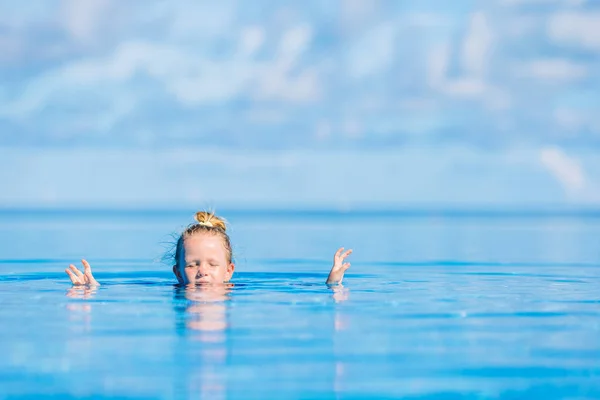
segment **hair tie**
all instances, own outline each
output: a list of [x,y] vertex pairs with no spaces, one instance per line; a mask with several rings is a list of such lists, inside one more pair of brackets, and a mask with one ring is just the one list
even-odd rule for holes
[[202,226],[211,227],[211,228],[215,226],[211,223],[213,222],[207,221],[203,221],[198,223],[198,224]]

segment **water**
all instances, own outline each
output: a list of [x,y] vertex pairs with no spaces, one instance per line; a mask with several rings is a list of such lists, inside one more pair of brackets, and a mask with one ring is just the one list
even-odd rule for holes
[[[600,399],[600,218],[594,213],[569,214],[393,213],[290,213],[223,212],[230,221],[236,261],[235,286],[228,292],[213,290],[182,291],[175,288],[168,262],[161,262],[161,255],[169,249],[170,235],[189,222],[194,212],[0,211],[0,398],[203,398],[212,399],[337,398]],[[355,249],[344,287],[334,291],[324,285],[334,251],[341,245]],[[86,256],[102,286],[96,290],[73,289],[63,271],[67,265]]]

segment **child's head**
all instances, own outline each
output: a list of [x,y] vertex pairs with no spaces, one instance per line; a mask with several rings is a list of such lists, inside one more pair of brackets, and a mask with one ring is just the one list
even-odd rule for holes
[[198,212],[195,216],[197,223],[189,226],[180,236],[177,242],[175,254],[175,263],[173,270],[180,284],[214,283],[224,283],[231,279],[235,267],[232,260],[232,251],[229,237],[226,232],[225,221],[212,213],[204,212]]

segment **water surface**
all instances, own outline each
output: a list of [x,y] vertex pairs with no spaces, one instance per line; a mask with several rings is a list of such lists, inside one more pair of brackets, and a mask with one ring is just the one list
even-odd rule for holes
[[[73,398],[88,397],[248,399],[289,398],[553,398],[600,399],[600,219],[595,213],[530,215],[526,214],[428,213],[223,212],[230,222],[236,260],[234,286],[228,291],[204,288],[186,292],[175,287],[168,260],[161,257],[171,248],[172,234],[191,221],[192,212],[72,211],[0,211],[0,398]],[[356,249],[343,287],[334,290],[324,285],[334,251],[342,245]],[[83,257],[89,259],[102,286],[96,290],[71,287],[63,269]]]

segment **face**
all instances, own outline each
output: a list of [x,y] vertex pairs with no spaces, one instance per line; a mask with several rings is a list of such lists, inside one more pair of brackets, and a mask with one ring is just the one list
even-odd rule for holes
[[178,261],[178,265],[174,266],[174,271],[180,283],[187,284],[218,283],[228,282],[233,274],[234,268],[234,264],[229,262],[223,240],[220,236],[206,233],[197,233],[190,236],[186,237],[183,242],[182,250]]

